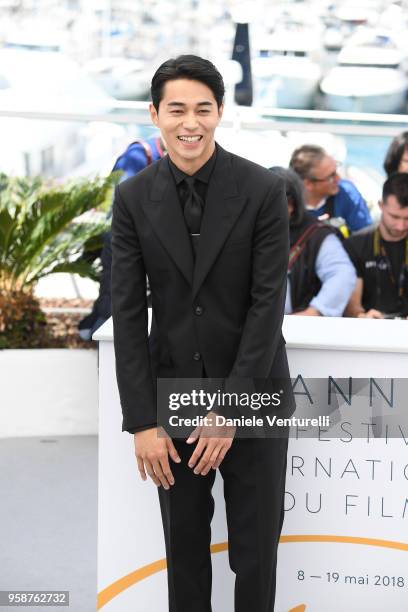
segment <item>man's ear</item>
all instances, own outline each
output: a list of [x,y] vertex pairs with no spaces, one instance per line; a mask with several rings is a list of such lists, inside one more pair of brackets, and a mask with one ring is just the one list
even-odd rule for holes
[[218,114],[220,121],[221,119],[223,114],[224,108],[224,103],[222,103],[218,109]]
[[384,205],[384,204],[383,200],[379,200],[378,203],[378,205],[381,211],[383,211]]
[[151,118],[152,121],[155,126],[158,126],[159,124],[158,113],[152,102],[149,105],[149,110]]

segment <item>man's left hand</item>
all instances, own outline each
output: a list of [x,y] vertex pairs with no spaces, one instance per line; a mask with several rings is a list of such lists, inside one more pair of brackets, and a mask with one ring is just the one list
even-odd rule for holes
[[206,419],[208,424],[196,428],[191,434],[186,443],[191,444],[197,440],[199,440],[193,453],[188,463],[189,468],[194,468],[194,474],[206,476],[211,469],[217,469],[220,465],[231,446],[235,435],[236,428],[224,425],[216,425],[215,420],[215,413],[209,412]]

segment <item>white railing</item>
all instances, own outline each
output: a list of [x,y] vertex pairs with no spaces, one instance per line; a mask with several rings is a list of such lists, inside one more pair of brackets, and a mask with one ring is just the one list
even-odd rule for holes
[[[226,110],[220,126],[235,129],[270,130],[276,129],[280,131],[292,130],[301,131],[321,131],[342,134],[376,136],[394,136],[406,128],[407,122],[407,115],[401,115],[362,113],[351,113],[317,110],[301,110],[260,107],[229,106]],[[47,108],[34,108],[30,105],[8,106],[3,105],[0,109],[0,116],[29,119],[84,122],[93,121],[99,121],[123,124],[151,125],[150,116],[148,110],[148,102],[112,100],[110,101],[84,101],[82,110],[77,110],[77,100],[75,104],[75,111],[70,110],[68,101],[57,109]],[[104,110],[95,110],[102,106]]]

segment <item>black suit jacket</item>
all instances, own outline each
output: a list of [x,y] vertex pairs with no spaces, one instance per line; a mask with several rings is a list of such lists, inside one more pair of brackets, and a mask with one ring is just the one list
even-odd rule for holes
[[[117,377],[123,414],[123,431],[156,422],[156,377],[200,378],[204,368],[208,376],[233,380],[250,377],[267,379],[274,376],[289,376],[284,341],[281,331],[285,298],[289,241],[287,203],[283,181],[269,170],[226,151],[217,145],[216,162],[208,188],[197,257],[194,261],[190,240],[167,157],[162,159],[116,187],[113,211],[112,234],[113,265],[112,270],[112,303]],[[146,273],[150,282],[154,320],[149,343],[147,330]]]

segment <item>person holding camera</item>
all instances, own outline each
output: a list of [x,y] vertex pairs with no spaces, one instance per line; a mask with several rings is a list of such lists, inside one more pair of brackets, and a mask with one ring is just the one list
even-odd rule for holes
[[356,287],[345,310],[345,316],[364,318],[408,318],[408,173],[395,173],[384,182],[382,199],[380,203],[381,215],[379,226],[356,234],[345,241],[344,245],[356,269],[358,278]]

